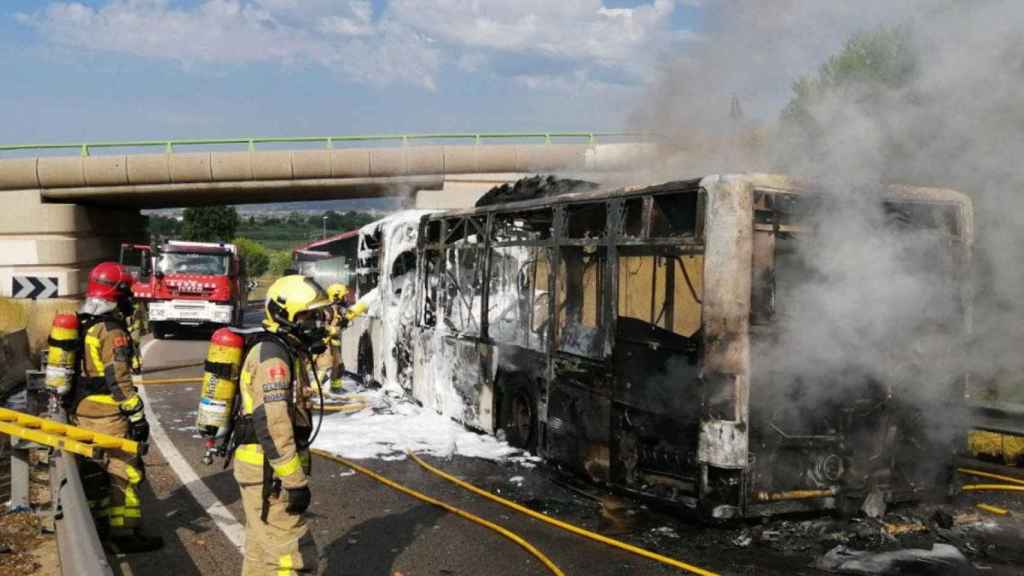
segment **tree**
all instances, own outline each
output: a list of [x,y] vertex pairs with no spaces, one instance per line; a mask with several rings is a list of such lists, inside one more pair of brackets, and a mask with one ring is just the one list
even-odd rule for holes
[[848,41],[840,52],[821,65],[816,74],[802,76],[792,84],[793,95],[782,113],[783,127],[812,140],[822,137],[823,128],[815,113],[828,99],[838,99],[844,106],[855,106],[860,111],[870,115],[879,107],[881,98],[909,85],[915,78],[920,65],[911,43],[911,31],[904,27],[883,27],[876,30],[857,34]]
[[269,266],[270,272],[273,276],[283,276],[286,270],[290,269],[293,265],[291,253],[285,250],[280,251],[275,251],[270,254],[270,262]]
[[227,242],[235,236],[239,223],[239,217],[236,209],[232,206],[212,206],[214,207],[190,208],[185,208],[183,218],[182,235],[185,240],[212,242]]
[[248,275],[253,278],[261,276],[267,272],[270,262],[270,253],[263,245],[253,240],[246,238],[236,238],[232,242],[238,248],[240,257],[244,263]]
[[148,236],[151,238],[177,238],[181,236],[182,223],[175,218],[155,214],[147,216],[147,224]]

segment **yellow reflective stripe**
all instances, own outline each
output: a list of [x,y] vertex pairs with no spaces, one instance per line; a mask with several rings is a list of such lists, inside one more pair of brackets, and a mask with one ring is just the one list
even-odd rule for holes
[[301,468],[302,464],[300,458],[296,455],[284,463],[279,465],[272,466],[274,471],[279,477],[283,478],[296,472]]
[[291,574],[294,566],[292,559],[291,554],[287,554],[279,557],[278,562],[278,568],[277,572],[278,576],[287,576]]
[[136,395],[120,403],[120,407],[128,411],[134,411],[141,403],[141,398],[137,395]]
[[120,402],[114,399],[111,395],[101,394],[95,394],[84,397],[86,398],[84,399],[94,402],[102,404],[120,407]]
[[252,414],[254,409],[253,404],[253,400],[248,391],[248,389],[251,384],[252,378],[252,373],[243,370],[240,376],[240,386],[243,404],[243,414]]
[[264,462],[264,458],[261,446],[258,444],[242,444],[236,449],[235,454],[237,459],[245,463],[257,466],[263,466]]
[[101,343],[99,338],[90,334],[86,336],[85,341],[86,345],[95,368],[101,375],[104,371],[105,367],[101,357]]
[[109,513],[112,517],[111,522],[113,523],[115,519],[124,518],[141,518],[141,511],[138,507],[118,506],[109,508]]
[[131,507],[137,507],[141,504],[140,500],[134,490],[125,490],[125,505]]

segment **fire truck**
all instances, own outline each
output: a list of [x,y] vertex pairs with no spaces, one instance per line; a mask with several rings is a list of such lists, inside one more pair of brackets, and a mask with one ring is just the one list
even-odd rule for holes
[[149,245],[122,244],[120,261],[137,278],[132,291],[138,308],[142,309],[154,338],[161,339],[172,333],[179,333],[188,328],[215,328],[230,325],[240,325],[249,287],[245,277],[245,269],[234,244],[175,241],[168,241],[155,249]]

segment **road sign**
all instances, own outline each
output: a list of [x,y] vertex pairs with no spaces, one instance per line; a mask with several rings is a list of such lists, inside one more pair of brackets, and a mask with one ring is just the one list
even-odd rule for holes
[[58,279],[53,277],[19,276],[12,276],[12,295],[14,298],[35,299],[43,299],[56,297],[58,293]]

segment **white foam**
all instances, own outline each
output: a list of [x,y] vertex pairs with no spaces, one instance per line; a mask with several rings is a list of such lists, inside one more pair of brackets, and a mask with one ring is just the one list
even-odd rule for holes
[[367,392],[366,403],[371,406],[354,414],[333,414],[325,417],[321,431],[313,446],[352,459],[401,460],[407,451],[439,457],[449,457],[455,455],[500,461],[516,456],[523,457],[523,452],[491,436],[474,433],[449,419],[428,409],[422,408],[406,400],[392,398],[380,391]]

